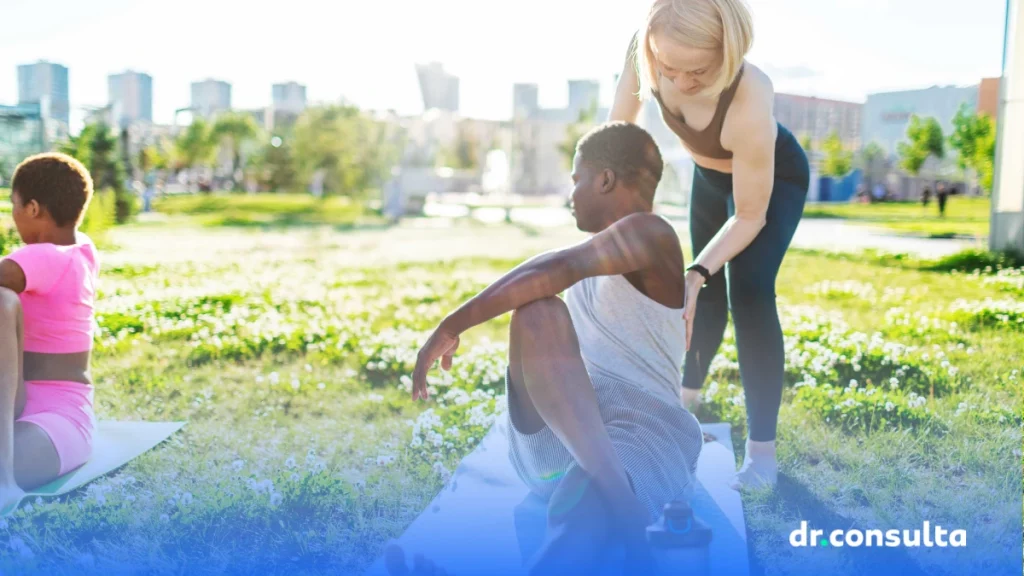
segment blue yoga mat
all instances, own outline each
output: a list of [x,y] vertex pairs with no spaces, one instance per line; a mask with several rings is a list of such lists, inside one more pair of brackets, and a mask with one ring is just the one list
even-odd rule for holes
[[[409,566],[414,555],[420,553],[450,574],[498,576],[525,574],[524,565],[543,541],[546,524],[546,502],[531,493],[519,479],[509,462],[506,423],[500,418],[475,450],[463,460],[446,487],[395,542],[404,550]],[[713,576],[750,576],[741,496],[727,485],[736,469],[729,424],[703,424],[704,431],[717,439],[704,444],[698,465],[698,483],[691,504],[695,514],[712,528],[713,534],[710,549],[710,571]],[[607,550],[605,575],[621,572],[622,548]],[[364,576],[383,576],[387,573],[382,556],[370,568]],[[666,573],[679,574],[686,572],[673,568]]]

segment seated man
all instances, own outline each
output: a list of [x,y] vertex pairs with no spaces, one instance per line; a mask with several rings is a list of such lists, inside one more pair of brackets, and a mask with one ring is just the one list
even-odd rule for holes
[[[652,213],[654,195],[664,168],[660,153],[650,134],[634,124],[615,122],[595,127],[578,142],[574,161],[572,203],[578,228],[593,235],[579,244],[539,255],[515,268],[445,318],[420,350],[413,378],[413,398],[427,398],[426,374],[437,359],[449,370],[462,332],[512,310],[507,381],[510,457],[519,476],[535,492],[548,498],[548,527],[544,544],[529,565],[531,573],[595,573],[611,535],[625,544],[629,571],[649,575],[652,566],[644,528],[656,520],[667,501],[688,495],[703,440],[698,421],[680,405],[680,371],[685,351],[683,256],[676,231],[667,221]],[[393,545],[386,553],[389,570],[395,574],[407,573],[403,551]],[[415,571],[436,572],[432,564],[419,560]],[[566,302],[557,296],[567,290]]]

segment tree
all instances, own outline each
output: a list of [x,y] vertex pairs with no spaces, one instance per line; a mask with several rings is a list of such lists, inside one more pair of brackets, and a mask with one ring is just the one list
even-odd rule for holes
[[192,122],[176,139],[174,143],[174,155],[178,161],[179,167],[190,171],[190,176],[195,168],[209,165],[212,161],[216,149],[214,141],[211,137],[210,126],[201,118],[195,118]]
[[872,184],[881,181],[885,176],[888,170],[888,156],[883,148],[876,142],[871,142],[861,150],[859,154],[855,157],[855,166],[864,171],[867,181]]
[[210,136],[216,144],[226,145],[231,152],[232,160],[231,179],[233,184],[237,184],[236,174],[241,166],[241,150],[243,143],[256,139],[260,133],[260,128],[250,114],[231,112],[222,115],[217,118],[211,130]]
[[995,152],[995,140],[996,130],[993,120],[988,115],[972,113],[965,104],[961,106],[953,120],[953,131],[949,138],[949,143],[952,148],[957,151],[957,163],[962,170],[972,168],[977,172],[980,186],[987,191],[991,191]]
[[324,192],[361,198],[372,186],[378,185],[386,178],[397,161],[400,149],[396,144],[395,135],[389,125],[365,115],[357,108],[346,104],[307,108],[297,121],[294,131],[294,151],[300,184],[308,184],[316,172],[322,169],[325,173]]
[[851,171],[853,163],[853,153],[846,150],[839,136],[838,132],[834,132],[823,142],[823,148],[824,158],[821,173],[826,176],[840,177],[844,176]]
[[917,176],[928,157],[933,156],[941,159],[944,155],[944,140],[941,127],[936,119],[929,117],[923,119],[913,114],[910,119],[907,131],[908,142],[900,142],[897,149],[901,160],[901,166],[911,174]]
[[469,123],[464,120],[458,124],[456,141],[451,149],[443,152],[438,158],[444,166],[456,169],[473,170],[478,169],[481,165],[481,147],[476,137],[471,131]]
[[282,192],[294,190],[298,182],[298,176],[294,156],[292,151],[293,145],[291,137],[283,137],[274,135],[263,147],[261,153],[254,158],[254,163],[258,168],[258,180],[261,186],[272,192]]
[[74,157],[84,164],[90,172],[97,195],[114,194],[114,216],[118,223],[124,223],[131,217],[133,202],[131,194],[125,187],[126,174],[119,148],[119,139],[107,125],[103,122],[86,125],[78,136],[69,139],[58,146],[58,150]]
[[800,140],[801,147],[802,147],[807,155],[811,154],[813,150],[813,143],[812,138],[810,134],[805,134]]
[[566,130],[566,139],[557,146],[562,155],[569,170],[572,170],[577,144],[579,140],[594,124],[597,114],[597,104],[595,100],[588,108],[580,110],[577,120],[569,125]]

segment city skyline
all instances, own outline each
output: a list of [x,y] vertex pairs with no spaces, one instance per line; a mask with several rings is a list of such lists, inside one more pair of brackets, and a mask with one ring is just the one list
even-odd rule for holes
[[[511,15],[501,14],[502,26],[478,26],[477,22],[494,22],[493,8],[462,0],[441,0],[436,7],[403,2],[389,9],[360,5],[360,16],[352,17],[350,8],[306,6],[298,0],[290,11],[267,19],[257,10],[247,11],[239,26],[224,28],[216,23],[239,16],[225,6],[203,4],[205,17],[194,23],[189,6],[198,0],[183,0],[180,8],[167,13],[121,0],[110,0],[88,8],[63,0],[56,0],[57,10],[47,9],[47,20],[57,19],[42,32],[19,26],[0,38],[0,104],[17,100],[15,66],[44,59],[68,67],[73,129],[84,105],[106,105],[107,76],[128,69],[144,72],[153,77],[153,120],[169,124],[176,108],[188,107],[190,84],[210,76],[232,84],[232,105],[240,110],[270,106],[272,84],[292,80],[307,86],[309,103],[346,100],[365,108],[394,109],[406,115],[423,111],[415,65],[436,60],[460,80],[460,113],[484,119],[505,119],[511,115],[513,83],[537,83],[541,108],[567,106],[566,80],[591,79],[600,82],[600,103],[608,105],[636,14],[635,6],[610,6],[598,13],[580,0],[545,3],[527,0]],[[837,0],[824,7],[811,0],[751,0],[757,34],[749,60],[767,71],[779,92],[863,102],[869,93],[943,85],[973,85],[986,76],[1000,75],[1005,1],[979,0],[966,12],[954,0]],[[308,17],[319,12],[348,12],[348,20],[329,38],[323,37],[328,18]],[[42,8],[18,0],[4,11],[28,21],[40,17]],[[387,29],[396,31],[370,48],[376,23],[394,19],[396,10],[404,16]],[[102,22],[118,32],[96,36],[90,28]],[[159,31],[136,23],[161,21]],[[565,23],[583,18],[587,23],[574,27]],[[185,42],[180,31],[188,29],[187,37],[203,41]],[[520,42],[516,31],[531,30]]]

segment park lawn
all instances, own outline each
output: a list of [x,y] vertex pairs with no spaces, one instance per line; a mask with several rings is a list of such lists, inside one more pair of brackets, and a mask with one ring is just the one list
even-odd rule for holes
[[171,216],[186,216],[208,227],[232,226],[237,227],[255,227],[309,225],[327,225],[345,228],[360,224],[381,223],[382,219],[371,214],[362,203],[345,197],[333,197],[318,199],[308,194],[271,194],[216,193],[212,194],[194,194],[163,197],[154,202],[153,210]]
[[990,199],[953,196],[948,199],[945,217],[939,217],[937,204],[934,200],[926,207],[917,202],[900,202],[869,204],[855,203],[822,203],[808,204],[804,212],[804,217],[823,218],[837,218],[884,228],[899,232],[934,237],[948,237],[960,235],[983,237],[989,235]]
[[[12,574],[72,563],[76,573],[105,573],[135,562],[152,572],[186,572],[198,566],[273,574],[359,573],[420,513],[504,408],[503,384],[508,316],[497,319],[466,334],[451,373],[431,373],[432,401],[411,403],[408,380],[419,344],[443,315],[533,252],[563,244],[572,234],[507,226],[411,229],[408,224],[396,230],[343,232],[295,229],[258,233],[248,229],[161,228],[131,227],[112,232],[122,250],[104,255],[94,370],[99,419],[189,420],[182,432],[117,473],[62,499],[33,502],[0,525],[13,544],[0,548],[0,569]],[[782,539],[803,520],[825,526],[914,527],[924,519],[1010,540],[1019,536],[1019,495],[1021,472],[1020,348],[1024,347],[1024,276],[1016,269],[989,274],[928,272],[910,260],[847,257],[796,251],[788,256],[777,286],[787,341],[787,386],[781,416],[779,454],[784,477],[778,491],[745,496],[754,556],[767,573],[783,573],[793,560]],[[737,451],[742,451],[743,409],[731,330],[708,379],[700,420],[731,422]],[[821,556],[823,574],[863,573],[852,554]],[[910,550],[892,560],[944,573]],[[985,572],[986,551],[979,547],[972,567]]]

